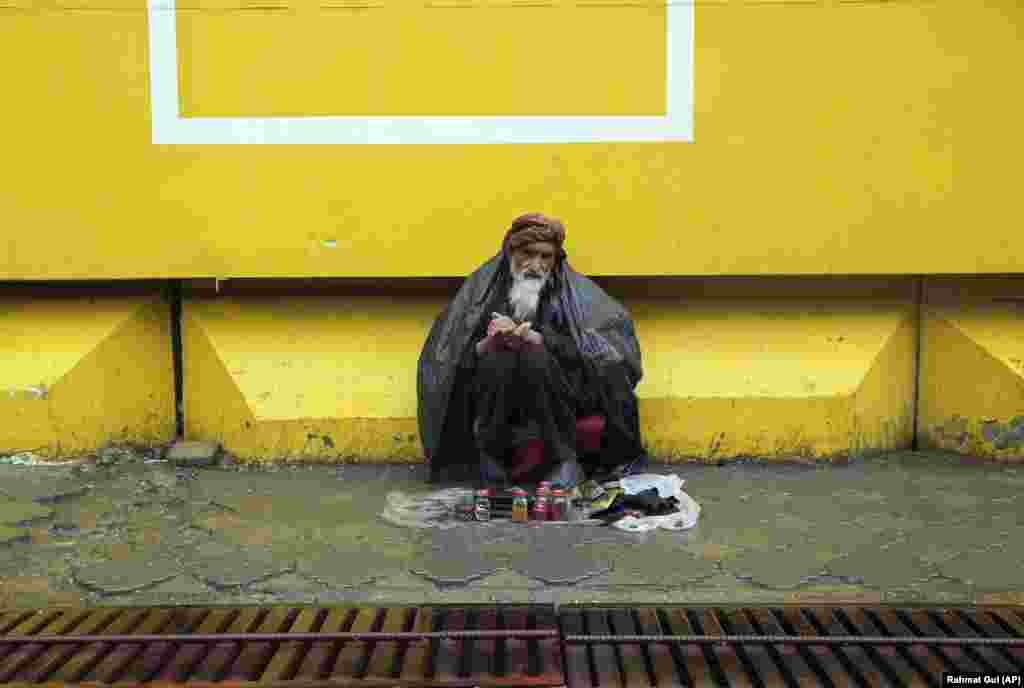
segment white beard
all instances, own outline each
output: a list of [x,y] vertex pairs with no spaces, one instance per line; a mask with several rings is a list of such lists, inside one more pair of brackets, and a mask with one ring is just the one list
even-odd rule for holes
[[550,273],[544,274],[542,278],[525,278],[524,271],[513,272],[513,284],[509,292],[509,300],[513,310],[513,318],[519,322],[524,322],[535,317],[539,301],[540,294],[550,277]]

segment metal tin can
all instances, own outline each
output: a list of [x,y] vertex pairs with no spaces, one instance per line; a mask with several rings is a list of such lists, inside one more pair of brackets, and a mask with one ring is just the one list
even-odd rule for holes
[[538,485],[536,492],[536,497],[533,510],[533,520],[538,521],[544,521],[548,520],[550,485],[550,481],[541,481]]
[[526,490],[519,488],[514,488],[510,491],[512,495],[512,520],[515,522],[527,522],[530,516],[528,496]]
[[548,497],[538,491],[533,508],[532,517],[534,521],[546,521],[548,517]]
[[564,490],[558,489],[554,489],[551,493],[551,499],[549,507],[549,520],[556,521],[562,521],[566,520],[566,516],[568,509],[568,501]]
[[491,491],[487,487],[476,491],[475,512],[475,517],[477,521],[489,521],[491,517],[490,511],[491,511],[490,499]]

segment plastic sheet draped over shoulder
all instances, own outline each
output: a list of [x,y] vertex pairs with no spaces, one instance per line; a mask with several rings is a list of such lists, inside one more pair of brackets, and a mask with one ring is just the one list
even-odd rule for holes
[[[643,453],[636,410],[635,386],[642,377],[641,352],[628,311],[596,284],[563,262],[555,271],[551,307],[561,312],[582,357],[588,381],[601,397],[600,410],[608,418],[607,433],[615,441],[611,452],[617,460],[630,461]],[[417,374],[418,422],[426,459],[433,465],[466,459],[458,455],[471,453],[472,449],[466,441],[471,433],[469,416],[460,405],[458,414],[449,418],[459,363],[468,353],[475,332],[485,315],[486,303],[508,274],[507,262],[499,252],[465,280],[448,307],[434,322],[420,355]]]

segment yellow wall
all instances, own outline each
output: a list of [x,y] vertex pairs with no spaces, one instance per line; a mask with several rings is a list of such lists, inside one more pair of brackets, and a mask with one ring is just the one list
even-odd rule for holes
[[[886,274],[1021,272],[1024,262],[1014,242],[1020,227],[1016,165],[1024,156],[1024,141],[1015,133],[1024,117],[1024,90],[1012,87],[1024,63],[1024,6],[1016,0],[934,0],[766,2],[702,1],[695,5],[694,142],[513,145],[153,145],[151,133],[147,22],[144,0],[10,0],[0,4],[0,63],[5,64],[0,121],[5,173],[0,188],[0,279],[181,277],[463,275],[496,249],[499,234],[515,214],[534,209],[561,215],[569,228],[568,250],[577,268],[590,274]],[[470,0],[470,9],[450,9],[450,2],[374,0],[358,11],[320,8],[317,0],[274,0],[255,9],[238,0],[181,0],[177,25],[183,114],[249,116],[372,113],[527,114],[655,112],[664,105],[664,7],[645,3],[552,2],[540,8]]]
[[[642,280],[604,277],[601,284],[633,311],[643,352],[645,377],[638,387],[642,433],[649,450],[658,459],[714,461],[733,457],[823,460],[911,446],[916,372],[920,368],[920,400],[917,420],[919,445],[1011,461],[1024,460],[1024,370],[1020,311],[1024,300],[1022,277],[958,277],[924,279],[923,304],[918,309],[913,278],[758,278]],[[428,280],[382,286],[369,281],[315,290],[307,285],[226,283],[219,294],[193,287],[184,295],[183,341],[185,437],[216,441],[244,460],[422,461],[416,421],[415,363],[430,324],[454,292],[454,280]],[[8,285],[0,295],[0,410],[0,454],[31,450],[48,456],[75,457],[111,442],[165,443],[175,435],[169,306],[153,287],[70,286],[49,288]]]
[[1024,278],[990,278],[931,279],[925,292],[921,349],[922,374],[919,433],[922,446],[940,448],[1001,460],[1024,458],[1024,310]]
[[0,395],[0,453],[30,451],[49,457],[68,457],[90,452],[110,442],[159,443],[170,441],[175,435],[174,395],[169,306],[155,289],[95,289],[84,291],[7,286],[0,295],[0,379],[5,380]]
[[[633,310],[643,351],[645,375],[637,390],[643,436],[650,451],[661,459],[713,460],[738,456],[815,459],[854,455],[863,451],[910,446],[913,417],[913,365],[916,319],[910,280],[738,279],[711,284],[691,280],[651,283],[605,284]],[[451,296],[436,289],[412,293],[260,294],[230,287],[218,296],[193,294],[185,301],[185,413],[187,438],[223,441],[225,448],[240,458],[254,460],[289,458],[370,461],[422,461],[416,423],[416,362],[431,322]]]

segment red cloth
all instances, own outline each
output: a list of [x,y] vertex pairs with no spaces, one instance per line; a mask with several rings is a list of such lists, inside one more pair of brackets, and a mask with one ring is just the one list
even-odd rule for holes
[[[513,455],[513,466],[510,472],[511,478],[516,479],[528,473],[544,461],[544,446],[542,440],[532,440],[517,447]],[[606,422],[605,416],[594,415],[580,418],[576,421],[577,445],[586,452],[595,452],[599,450],[601,445],[601,438]]]
[[586,452],[597,452],[600,448],[602,435],[606,421],[605,417],[600,415],[593,415],[577,419],[576,428],[578,445]]
[[510,477],[516,479],[528,473],[534,468],[542,463],[544,459],[544,447],[543,440],[532,440],[516,448],[513,457],[513,466],[510,472]]

